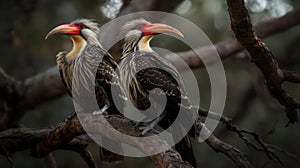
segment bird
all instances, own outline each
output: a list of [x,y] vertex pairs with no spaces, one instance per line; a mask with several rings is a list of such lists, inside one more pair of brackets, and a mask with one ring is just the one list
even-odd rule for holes
[[[115,72],[115,70],[118,66],[111,55],[103,48],[97,38],[100,32],[100,26],[94,20],[86,19],[78,19],[68,24],[60,25],[54,28],[46,35],[45,39],[48,39],[50,36],[58,34],[64,35],[68,35],[72,41],[73,47],[70,51],[64,51],[57,53],[56,60],[62,81],[66,89],[70,96],[77,99],[76,102],[87,112],[94,112],[100,109],[100,113],[117,114],[118,112],[113,100],[111,92],[112,87],[119,88],[118,77]],[[109,151],[101,147],[100,148],[100,159],[106,163],[114,163],[122,160],[123,156]],[[98,106],[97,108],[90,106],[91,99],[95,93]],[[115,142],[102,136],[102,140],[111,143]],[[114,145],[121,145],[117,141]],[[82,95],[86,95],[82,98],[80,96]],[[94,88],[89,87],[94,85]]]
[[[153,120],[151,124],[143,128],[143,133],[145,133],[151,129],[157,124],[164,129],[168,128],[174,121],[178,114],[179,109],[183,109],[184,112],[189,121],[193,122],[195,112],[184,88],[182,79],[177,69],[170,63],[153,50],[150,46],[150,42],[155,35],[166,33],[172,33],[183,37],[182,33],[176,29],[165,24],[157,23],[152,23],[142,18],[129,21],[122,26],[120,31],[123,38],[122,43],[122,53],[121,60],[119,64],[120,83],[125,93],[135,107],[140,110],[145,111],[150,107],[152,102],[159,104],[160,101],[150,101],[149,95],[159,96],[160,95],[166,95],[167,101],[163,113]],[[175,145],[175,149],[180,153],[183,160],[189,162],[192,166],[196,167],[196,159],[192,147],[190,137],[184,134],[184,138]],[[194,138],[194,125],[191,130],[185,130]]]

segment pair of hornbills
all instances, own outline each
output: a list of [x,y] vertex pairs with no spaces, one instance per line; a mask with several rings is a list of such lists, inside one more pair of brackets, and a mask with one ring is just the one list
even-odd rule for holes
[[[119,97],[127,96],[132,103],[140,110],[145,110],[151,106],[149,95],[152,90],[158,88],[159,90],[150,94],[166,94],[167,100],[163,114],[156,118],[149,126],[144,129],[143,134],[157,124],[162,128],[166,129],[173,123],[177,116],[179,110],[183,107],[186,113],[186,117],[190,119],[192,118],[193,109],[189,99],[186,94],[180,74],[171,64],[152,50],[149,44],[154,35],[165,33],[174,33],[180,36],[184,36],[178,30],[168,25],[156,23],[153,24],[143,19],[133,20],[126,23],[120,30],[124,38],[122,42],[122,55],[120,63],[118,65],[113,57],[103,48],[98,40],[100,35],[99,25],[92,20],[84,19],[80,19],[67,24],[58,26],[53,29],[47,34],[46,39],[50,36],[56,34],[61,34],[68,35],[71,39],[73,43],[73,49],[68,52],[60,52],[57,56],[57,62],[62,80],[69,94],[76,93],[75,89],[86,90],[86,92],[95,93],[98,105],[102,112],[106,111],[109,114],[119,114],[113,99],[111,89],[114,87],[118,88],[125,94]],[[181,154],[183,160],[196,167],[196,161],[188,134],[180,142],[175,145],[176,150]],[[100,157],[103,162],[113,162],[122,159],[122,156],[100,148]],[[95,82],[95,89],[91,91],[88,87],[72,87],[73,78],[79,75],[83,78],[81,80],[83,85],[89,82]],[[194,127],[190,130],[186,130],[190,136],[194,137]],[[93,70],[96,66],[96,75],[91,75]],[[120,69],[118,73],[114,73],[116,69]],[[182,130],[182,127],[177,128]]]

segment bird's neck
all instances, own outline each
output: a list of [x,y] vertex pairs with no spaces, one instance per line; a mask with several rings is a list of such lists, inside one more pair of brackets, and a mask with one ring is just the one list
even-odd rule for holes
[[82,36],[78,35],[72,35],[71,37],[70,35],[73,44],[73,48],[72,49],[66,56],[66,60],[69,62],[73,59],[79,56],[84,49],[87,44],[85,39]]
[[138,39],[134,38],[130,38],[132,37],[130,36],[126,38],[125,39],[122,47],[123,49],[122,53],[123,57],[130,53],[138,51],[147,52],[153,52],[153,51],[150,46],[150,42],[153,37],[153,36],[148,35],[150,36],[143,36]]
[[139,41],[137,45],[139,51],[148,52],[153,52],[152,48],[150,46],[150,41],[152,40],[153,36],[147,35],[149,36],[143,36]]

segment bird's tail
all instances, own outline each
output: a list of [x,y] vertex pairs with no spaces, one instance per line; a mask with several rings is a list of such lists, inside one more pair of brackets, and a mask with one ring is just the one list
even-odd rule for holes
[[[192,143],[191,142],[190,137],[195,137],[195,126],[191,126],[193,127],[189,130],[184,130],[184,126],[183,128],[182,126],[177,124],[176,126],[175,124],[173,129],[172,127],[173,137],[183,137],[175,146],[175,150],[180,154],[183,160],[189,162],[193,167],[197,167],[196,160],[192,147]],[[171,124],[170,120],[168,118],[164,118],[164,119],[160,121],[159,126],[160,126],[165,129],[167,129]],[[191,116],[189,115],[185,116],[191,118]],[[190,113],[185,113],[188,114]],[[187,132],[188,134],[185,133]]]
[[[121,162],[124,158],[124,156],[117,154],[106,149],[100,146],[99,147],[99,152],[100,160],[105,163],[109,164],[110,163],[114,163]],[[102,143],[104,144],[109,143],[109,145],[113,145],[116,149],[122,150],[122,148],[121,143],[107,138],[105,137],[102,138]]]
[[190,163],[193,167],[197,167],[197,163],[196,160],[192,147],[191,141],[189,136],[188,135],[186,136],[179,142],[175,145],[176,152],[177,150],[181,156],[183,161],[186,161]]
[[110,164],[121,162],[124,158],[124,156],[114,153],[108,150],[101,147],[99,147],[99,150],[100,160],[105,163],[109,164],[112,163]]

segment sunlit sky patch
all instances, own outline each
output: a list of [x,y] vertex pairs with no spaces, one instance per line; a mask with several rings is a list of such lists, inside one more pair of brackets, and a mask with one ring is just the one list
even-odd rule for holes
[[286,13],[291,11],[292,9],[293,11],[293,6],[289,4],[286,0],[273,0],[271,1],[269,0],[270,5],[268,7],[269,13],[270,11],[271,16],[276,17],[282,16],[286,14]]
[[245,0],[246,5],[250,11],[254,13],[258,13],[266,11],[270,14],[271,17],[278,17],[282,16],[293,9],[292,5],[289,4],[287,0]]
[[180,15],[182,15],[186,13],[191,9],[192,5],[192,4],[191,0],[185,0],[176,10],[175,12]]
[[104,5],[100,7],[100,11],[108,18],[110,19],[114,19],[117,15],[119,13],[120,9],[121,8],[123,4],[122,0],[107,0],[105,4]]
[[250,10],[253,12],[258,13],[256,12],[261,12],[265,10],[267,6],[267,0],[246,0],[245,2],[248,7],[250,7]]

